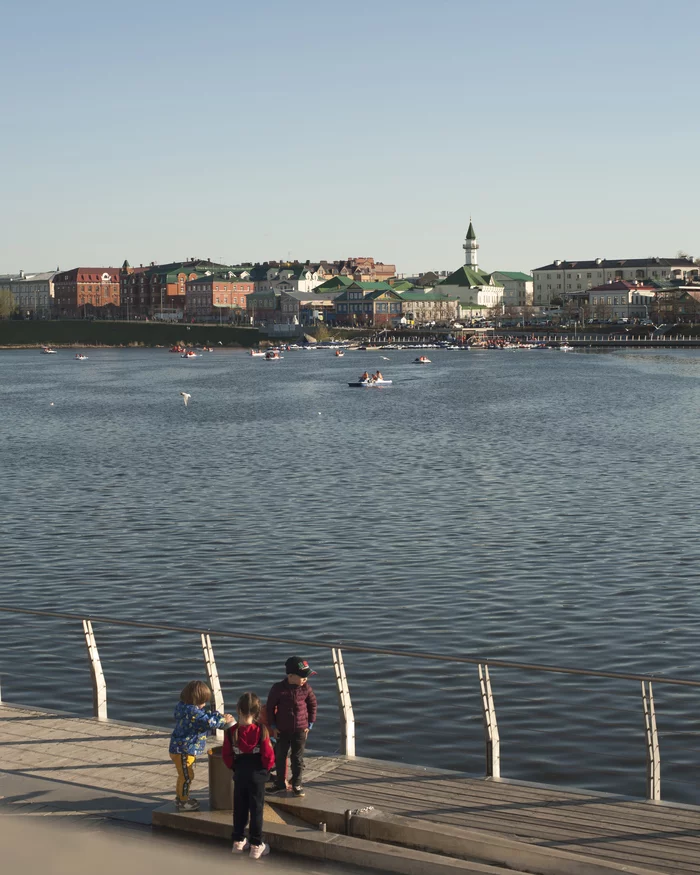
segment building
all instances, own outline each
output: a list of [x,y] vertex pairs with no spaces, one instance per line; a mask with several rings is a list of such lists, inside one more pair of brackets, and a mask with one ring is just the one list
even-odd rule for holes
[[534,269],[534,306],[547,306],[555,299],[563,299],[567,293],[581,291],[605,284],[609,281],[651,281],[666,282],[674,280],[679,281],[691,281],[699,276],[700,268],[690,255],[673,258],[652,258],[611,260],[599,258],[585,261],[564,261],[556,260],[550,264]]
[[460,316],[464,318],[473,315],[481,315],[484,309],[491,309],[503,306],[504,286],[492,276],[479,268],[477,253],[479,246],[471,220],[463,247],[465,251],[465,264],[436,285],[434,290],[452,297],[457,297],[460,303]]
[[320,287],[310,292],[280,292],[280,314],[291,324],[310,325],[320,321],[327,321],[331,322],[335,320],[335,300],[341,293],[343,289],[319,291]]
[[251,268],[251,273],[256,285],[255,291],[276,290],[308,293],[328,280],[337,277],[343,277],[350,281],[367,282],[385,281],[395,275],[395,265],[377,262],[370,256],[330,262],[325,260],[314,262],[307,261],[303,263],[298,261],[278,262],[274,261],[257,264]]
[[391,323],[401,318],[403,303],[403,298],[387,282],[353,282],[335,297],[336,320],[339,324],[352,325],[379,325]]
[[[246,312],[247,296],[254,292],[254,282],[247,271],[233,268],[227,271],[213,271],[189,280],[185,284],[185,317],[200,320],[214,319],[220,321],[233,319],[240,320]],[[247,278],[241,278],[243,273]]]
[[229,270],[229,266],[215,263],[208,259],[204,260],[194,258],[187,261],[163,264],[141,265],[134,269],[126,260],[119,274],[122,308],[122,316],[128,319],[135,318],[152,318],[157,314],[161,316],[167,315],[179,318],[183,317],[186,303],[186,283],[205,275],[209,272]]
[[587,303],[592,318],[605,319],[619,319],[623,318],[638,319],[649,318],[658,289],[652,285],[646,285],[642,282],[616,281],[611,281],[592,288],[588,290]]
[[460,303],[459,298],[435,291],[430,292],[414,291],[403,291],[399,293],[403,301],[402,314],[409,321],[418,325],[431,323],[444,324],[449,324],[457,320],[459,316]]
[[19,314],[26,318],[35,318],[46,319],[51,317],[54,303],[54,278],[56,274],[56,270],[43,273],[26,274],[21,270],[19,276],[11,278],[8,284],[13,307]]
[[523,307],[532,306],[533,302],[533,276],[521,272],[501,271],[494,271],[492,276],[496,282],[502,285],[504,289],[503,300],[504,307]]
[[114,315],[120,306],[120,272],[118,268],[106,267],[78,267],[71,270],[56,273],[53,280],[54,290],[54,313],[60,317],[77,318],[97,315],[96,310],[104,311],[98,315],[106,315],[106,311]]

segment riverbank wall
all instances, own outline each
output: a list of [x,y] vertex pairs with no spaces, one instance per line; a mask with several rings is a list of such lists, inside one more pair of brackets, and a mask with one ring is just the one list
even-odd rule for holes
[[0,347],[12,348],[17,347],[65,346],[96,347],[172,346],[177,344],[231,347],[250,347],[262,340],[258,328],[226,325],[171,324],[159,322],[64,320],[28,321],[0,320]]

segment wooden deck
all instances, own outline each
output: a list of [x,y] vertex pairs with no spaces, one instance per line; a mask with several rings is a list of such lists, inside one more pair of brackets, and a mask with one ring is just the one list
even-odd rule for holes
[[607,795],[562,790],[547,786],[466,777],[462,774],[403,766],[358,758],[354,760],[342,760],[313,780],[313,787],[361,806],[369,805],[388,813],[495,833],[549,847],[670,873],[700,873],[700,808],[660,803],[655,804]]
[[[546,786],[471,778],[459,773],[402,766],[364,758],[308,757],[307,784],[309,791],[316,789],[358,807],[369,805],[388,813],[491,832],[545,846],[670,873],[700,873],[700,808],[637,801],[624,797],[561,790]],[[98,721],[0,704],[0,735],[3,755],[0,764],[0,801],[6,811],[93,816],[140,816],[173,797],[174,770],[167,753],[168,733],[145,727]],[[203,762],[195,779],[194,793],[200,797],[206,793],[207,771]]]

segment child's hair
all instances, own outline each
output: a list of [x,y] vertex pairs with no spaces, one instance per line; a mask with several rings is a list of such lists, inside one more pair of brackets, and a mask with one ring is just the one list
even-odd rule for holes
[[212,692],[207,684],[199,680],[195,680],[188,683],[183,689],[180,694],[180,701],[184,703],[198,706],[206,703],[211,700]]
[[255,693],[249,692],[245,692],[239,699],[237,705],[237,710],[240,715],[252,717],[255,722],[259,720],[261,709],[261,703],[259,698]]

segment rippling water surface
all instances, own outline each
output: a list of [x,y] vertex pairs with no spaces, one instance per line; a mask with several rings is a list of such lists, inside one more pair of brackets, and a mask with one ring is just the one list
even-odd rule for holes
[[[630,672],[654,672],[700,679],[697,510],[700,355],[693,351],[606,353],[431,351],[432,366],[414,367],[412,352],[366,353],[290,352],[277,364],[222,350],[191,361],[161,350],[90,350],[88,361],[76,362],[69,350],[50,357],[33,351],[0,351],[0,464],[2,468],[2,603],[220,629]],[[644,733],[639,684],[494,669],[492,679],[500,730],[503,776],[644,795]],[[475,667],[348,653],[346,662],[358,725],[358,753],[480,773],[484,767],[478,680]],[[181,685],[204,672],[197,635],[96,626],[113,717],[167,725]],[[90,713],[90,684],[79,624],[0,616],[3,698]],[[655,685],[665,798],[697,802],[699,692]],[[262,694],[280,676],[287,651],[273,645],[214,643],[227,701],[251,686]],[[321,650],[305,653],[315,664],[321,709],[313,747],[330,752],[338,747],[336,700],[328,655]],[[349,390],[346,382],[377,366],[395,383],[390,389]],[[178,392],[192,393],[186,409]]]

